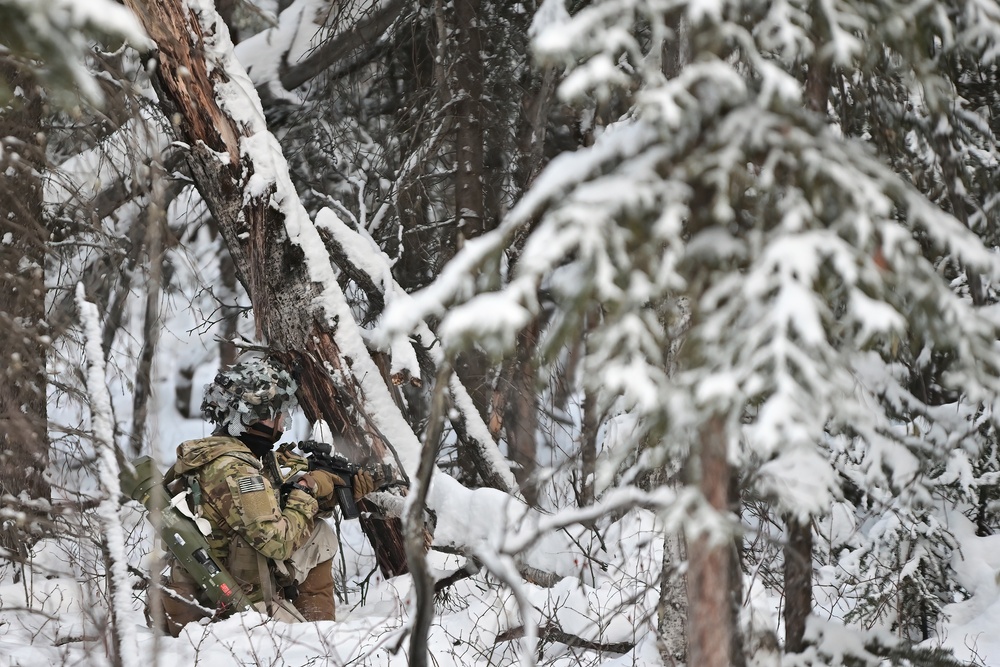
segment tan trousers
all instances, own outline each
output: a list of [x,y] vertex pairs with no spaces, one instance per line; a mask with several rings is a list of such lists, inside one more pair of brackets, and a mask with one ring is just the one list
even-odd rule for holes
[[334,580],[332,569],[333,563],[331,559],[318,564],[310,570],[305,580],[298,585],[298,597],[292,602],[302,615],[309,621],[335,620]]
[[162,618],[158,619],[149,606],[149,600],[147,600],[147,621],[151,627],[156,620],[160,621],[156,628],[167,633],[176,638],[186,624],[211,617],[212,613],[203,607],[198,601],[199,588],[176,563],[171,569],[171,573],[168,579],[164,581],[160,597]]

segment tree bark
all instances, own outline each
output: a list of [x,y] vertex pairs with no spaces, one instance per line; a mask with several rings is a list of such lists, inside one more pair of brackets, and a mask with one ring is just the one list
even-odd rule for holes
[[805,648],[804,633],[807,619],[812,610],[812,551],[813,537],[810,523],[800,521],[795,517],[789,515],[786,519],[787,533],[787,541],[784,547],[784,567],[785,603],[783,614],[785,629],[785,653],[799,653]]
[[[688,590],[689,606],[689,664],[701,667],[730,667],[730,658],[733,627],[729,579],[730,542],[713,535],[702,526],[698,528],[688,543],[689,552]],[[725,515],[729,510],[728,496],[730,472],[727,456],[727,435],[723,416],[713,415],[702,427],[698,451],[695,455],[695,477],[709,510]]]
[[682,567],[686,561],[685,544],[682,534],[668,533],[664,535],[658,611],[658,628],[659,648],[664,665],[671,666],[687,664],[687,655],[688,643],[685,625],[687,605],[685,592],[686,582]]
[[480,10],[480,0],[455,0],[456,46],[459,55],[454,67],[457,123],[456,130],[456,161],[455,202],[459,233],[466,239],[478,237],[484,232],[483,159],[482,97],[483,91],[483,66],[481,58],[482,42],[478,21]]
[[450,364],[445,360],[440,366],[431,402],[428,427],[414,490],[415,496],[409,504],[406,525],[406,554],[416,596],[416,600],[408,654],[410,667],[425,667],[428,663],[428,647],[427,642],[430,626],[433,619],[435,589],[433,577],[427,567],[425,534],[419,528],[422,524],[422,518],[440,444],[446,404],[446,385],[451,372]]
[[677,10],[669,20],[669,27],[672,34],[662,43],[662,69],[664,74],[669,80],[678,76],[682,70],[691,60],[691,49],[689,29],[686,19],[681,12]]
[[808,65],[806,84],[806,104],[809,109],[826,117],[832,73],[829,56],[821,46],[829,42],[829,33],[830,29],[823,5],[819,0],[814,0],[810,7],[810,14],[812,21],[812,39],[814,46],[814,53]]
[[41,124],[43,100],[41,91],[31,76],[11,65],[4,65],[0,70],[0,85],[20,92],[9,106],[0,110],[0,170],[4,175],[0,188],[0,495],[3,506],[23,511],[23,519],[16,522],[4,517],[0,531],[0,546],[11,559],[23,559],[34,538],[27,527],[43,514],[32,501],[48,505],[51,490],[44,477],[48,461],[46,386],[45,366],[46,356],[45,288],[44,279],[45,246],[49,236],[43,220],[41,186],[38,176],[45,164],[44,137]]
[[537,489],[533,479],[537,465],[536,436],[538,429],[537,395],[536,390],[537,369],[533,360],[538,338],[538,324],[535,320],[519,333],[512,366],[513,370],[508,387],[498,387],[498,390],[508,392],[506,415],[504,422],[507,439],[509,457],[515,464],[515,476],[526,500],[533,505],[537,503]]
[[[784,546],[784,563],[785,605],[783,611],[785,630],[785,653],[800,653],[805,647],[804,634],[807,619],[812,610],[812,549],[813,539],[810,523],[801,521],[795,516],[790,514],[785,517],[787,532],[787,541]],[[809,10],[813,21],[813,41],[817,48],[809,63],[806,84],[806,104],[811,111],[826,117],[832,73],[831,64],[818,46],[828,41],[829,27],[822,3],[813,1]]]
[[143,329],[143,342],[138,361],[133,396],[133,420],[131,436],[131,458],[142,455],[148,414],[148,403],[152,393],[154,355],[159,338],[160,316],[160,302],[163,268],[163,231],[166,225],[166,215],[164,185],[165,173],[155,167],[152,171],[153,179],[147,216],[145,247],[148,255],[149,270]]
[[432,21],[412,21],[405,24],[398,35],[390,66],[399,81],[400,88],[396,121],[401,138],[395,180],[395,211],[402,233],[397,260],[392,268],[393,277],[408,292],[427,285],[439,270],[439,250],[444,232],[440,221],[430,219],[429,213],[434,199],[425,179],[433,170],[429,164],[436,154],[436,147],[450,132],[450,122],[444,118],[427,120],[427,108],[440,109],[440,101],[434,99],[435,84],[438,71],[443,68],[442,54],[432,46],[440,41],[439,30]]
[[578,505],[584,507],[591,505],[595,499],[595,478],[598,455],[597,445],[600,420],[598,409],[596,392],[588,388],[584,388],[582,407],[582,424],[580,448],[580,494]]
[[[454,0],[454,30],[450,37],[456,55],[453,66],[454,79],[451,86],[452,100],[455,110],[455,165],[454,198],[456,226],[452,230],[446,245],[458,249],[465,240],[481,236],[485,230],[483,167],[484,136],[482,123],[483,105],[483,66],[481,58],[482,40],[479,26],[480,0]],[[481,416],[486,420],[492,393],[490,364],[485,354],[473,348],[463,352],[456,360],[455,370],[467,388]],[[473,468],[469,455],[460,442],[459,453],[459,464],[465,471]]]

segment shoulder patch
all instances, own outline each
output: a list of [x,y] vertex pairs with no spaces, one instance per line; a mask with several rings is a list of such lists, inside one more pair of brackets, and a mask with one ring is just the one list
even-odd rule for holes
[[270,484],[266,478],[261,475],[249,474],[245,472],[241,475],[227,478],[236,510],[241,522],[246,526],[255,526],[263,521],[277,521],[281,516],[277,501]]
[[265,487],[263,477],[259,475],[255,475],[253,476],[243,477],[237,480],[237,486],[241,494],[245,494],[250,493],[264,491]]

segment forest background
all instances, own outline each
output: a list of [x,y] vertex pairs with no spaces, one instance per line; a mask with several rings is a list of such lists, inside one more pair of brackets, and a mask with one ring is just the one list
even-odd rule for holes
[[[990,0],[293,0],[0,0],[0,322],[1,664],[328,664],[999,665],[1000,467],[994,407],[1000,396],[997,223],[1000,6]],[[301,410],[287,439],[323,436],[357,462],[385,462],[410,481],[407,488],[372,495],[361,523],[334,521],[342,536],[338,622],[283,626],[246,614],[164,639],[145,629],[141,603],[159,576],[150,530],[137,504],[121,497],[116,472],[141,453],[169,466],[175,444],[208,431],[198,412],[202,386],[244,349],[265,346],[299,375]]]

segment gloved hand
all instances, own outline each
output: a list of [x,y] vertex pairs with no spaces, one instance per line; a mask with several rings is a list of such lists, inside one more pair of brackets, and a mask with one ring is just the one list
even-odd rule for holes
[[[317,485],[314,479],[310,475],[306,474],[299,477],[292,485],[292,490],[299,490],[315,498]],[[282,497],[282,506],[285,506],[286,499]]]
[[347,482],[337,475],[324,470],[313,470],[303,477],[311,477],[314,481],[316,485],[315,492],[317,499],[327,498],[333,495],[335,486],[346,486]]
[[364,496],[372,492],[376,489],[375,483],[371,475],[365,470],[361,470],[353,476],[353,495],[355,502]]

